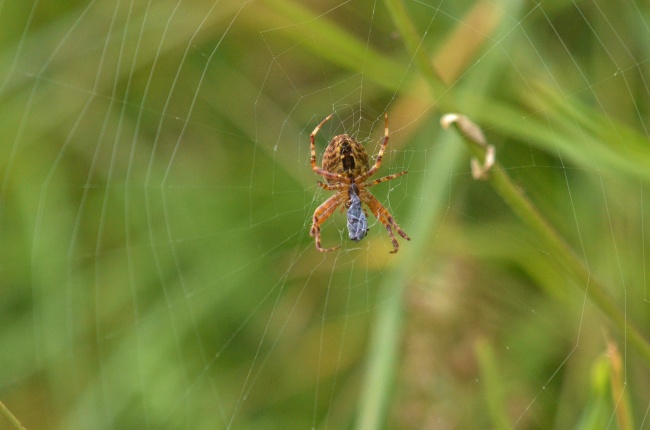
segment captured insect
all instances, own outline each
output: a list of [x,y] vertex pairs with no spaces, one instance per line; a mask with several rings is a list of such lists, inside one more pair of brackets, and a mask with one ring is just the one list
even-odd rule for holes
[[317,182],[321,188],[337,192],[315,210],[310,235],[315,238],[315,247],[322,252],[327,252],[335,250],[341,247],[321,248],[321,240],[320,227],[334,212],[341,205],[348,209],[348,222],[349,238],[357,242],[367,235],[368,227],[367,219],[362,207],[362,202],[368,206],[373,214],[386,228],[393,245],[392,253],[396,253],[400,247],[394,235],[394,231],[407,240],[411,240],[394,220],[390,213],[366,188],[394,179],[407,173],[407,171],[382,177],[370,182],[365,182],[380,168],[384,152],[389,141],[388,116],[384,114],[385,124],[384,137],[374,165],[370,168],[368,155],[362,145],[354,138],[346,134],[334,136],[329,143],[323,154],[322,167],[317,167],[316,160],[315,136],[324,124],[333,117],[332,113],[320,123],[310,135],[311,163],[312,170],[326,179],[327,183]]
[[347,226],[349,234],[349,238],[354,241],[359,241],[365,237],[368,231],[368,226],[366,214],[363,212],[361,201],[357,194],[358,190],[356,184],[352,183],[348,188],[350,200],[349,207],[347,213]]

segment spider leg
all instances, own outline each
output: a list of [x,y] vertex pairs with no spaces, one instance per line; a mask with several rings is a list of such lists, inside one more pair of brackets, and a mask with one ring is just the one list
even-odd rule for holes
[[393,174],[368,182],[361,184],[362,187],[370,187],[376,185],[380,183],[394,179],[407,173],[408,173],[408,171],[404,171],[404,172]]
[[360,193],[361,198],[368,206],[377,219],[385,226],[391,239],[394,249],[390,253],[395,253],[399,250],[399,245],[392,230],[396,230],[398,234],[405,239],[411,241],[410,237],[404,232],[394,220],[390,213],[371,193],[365,190],[361,190]]
[[[322,181],[317,181],[317,185],[322,188],[326,190],[334,191],[338,191],[347,187],[350,185],[343,183],[329,184],[321,182]],[[345,212],[344,211],[346,207],[345,205],[341,207],[341,212]],[[342,201],[338,204],[343,203]]]
[[317,185],[322,188],[326,190],[339,190],[343,188],[348,186],[349,185],[344,183],[330,184],[324,183],[320,181],[317,181]]
[[310,235],[315,238],[315,245],[318,251],[323,252],[329,252],[340,248],[340,245],[332,248],[322,248],[321,246],[320,225],[324,223],[335,211],[341,203],[339,194],[337,193],[329,198],[316,209],[314,213],[312,226],[310,231]]
[[319,123],[310,135],[310,143],[311,159],[310,159],[312,170],[317,173],[328,179],[335,179],[345,181],[346,177],[340,174],[334,173],[323,169],[318,167],[316,163],[315,136],[324,124],[326,122],[332,118],[334,114],[331,114]]
[[383,141],[374,164],[370,169],[355,179],[359,181],[363,181],[374,174],[378,170],[381,165],[382,160],[385,149],[388,143],[389,138],[388,117],[386,112],[385,115],[385,132]]

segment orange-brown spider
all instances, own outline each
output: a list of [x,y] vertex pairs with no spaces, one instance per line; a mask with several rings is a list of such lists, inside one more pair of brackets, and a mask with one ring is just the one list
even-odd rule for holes
[[[383,140],[374,165],[370,169],[368,156],[363,146],[354,138],[346,134],[338,135],[332,138],[324,152],[321,169],[316,164],[315,136],[326,121],[332,118],[332,113],[320,123],[310,135],[311,163],[312,170],[326,179],[327,183],[318,181],[318,185],[324,189],[338,191],[315,210],[310,235],[315,238],[315,247],[322,252],[327,252],[335,250],[341,246],[326,248],[321,247],[320,227],[334,212],[341,205],[349,209],[351,204],[360,200],[366,204],[377,219],[386,227],[394,248],[390,253],[397,253],[399,246],[394,234],[394,230],[406,240],[411,240],[394,220],[390,212],[365,188],[405,175],[407,171],[382,177],[370,182],[366,182],[381,166],[382,158],[389,139],[388,118],[385,113],[385,131]],[[352,218],[348,212],[348,225],[353,218],[356,224],[366,225],[365,218],[359,221],[355,219],[360,213],[357,202]],[[365,235],[365,230],[350,230],[350,238],[356,241],[362,239]]]

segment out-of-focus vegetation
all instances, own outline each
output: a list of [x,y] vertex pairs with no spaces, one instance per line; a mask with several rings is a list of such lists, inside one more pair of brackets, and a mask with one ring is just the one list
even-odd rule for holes
[[[28,429],[149,428],[235,429],[338,428],[581,428],[644,428],[650,403],[650,362],[643,352],[649,341],[647,200],[650,166],[648,137],[650,32],[647,3],[581,2],[454,1],[432,5],[410,1],[300,2],[296,0],[222,1],[9,2],[0,3],[0,252],[0,402],[0,428],[14,428],[8,410]],[[329,195],[318,188],[309,165],[309,132],[332,110],[336,115],[318,137],[319,150],[334,133],[354,133],[376,154],[384,111],[388,112],[392,134],[382,174],[408,169],[410,174],[372,189],[411,237],[394,257],[384,228],[377,222],[359,245],[347,241],[344,216],[336,214],[323,228],[324,246],[344,245],[338,253],[318,254],[308,233],[312,212]],[[474,181],[469,173],[469,153],[457,134],[440,130],[439,117],[448,110],[463,113],[479,124],[496,149],[499,164],[573,252],[589,279],[577,282],[570,265],[486,182]],[[607,293],[613,313],[603,312],[587,293],[593,281]],[[641,334],[638,341],[628,341],[629,330],[611,319],[616,314]]]

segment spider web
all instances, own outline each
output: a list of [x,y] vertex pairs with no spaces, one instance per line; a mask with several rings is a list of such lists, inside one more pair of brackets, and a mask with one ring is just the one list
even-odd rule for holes
[[[649,302],[645,222],[648,169],[648,7],[642,3],[349,1],[306,4],[292,0],[140,1],[17,2],[1,0],[0,104],[3,135],[0,204],[2,296],[2,403],[27,428],[451,428],[649,428],[650,395],[647,351]],[[384,112],[389,117],[390,139],[380,170],[372,179],[408,170],[408,174],[370,189],[410,237],[395,256],[384,226],[370,215],[368,236],[358,243],[348,240],[345,214],[338,211],[322,226],[322,245],[342,247],[328,254],[318,253],[309,234],[313,211],[332,194],[318,187],[310,165],[309,134],[330,112],[334,114],[317,135],[318,163],[329,138],[347,132],[364,144],[373,163],[382,139]],[[556,248],[488,182],[472,180],[467,148],[458,134],[440,129],[439,116],[452,109],[477,122],[496,149],[498,167],[533,205],[571,250],[580,266]],[[603,290],[610,304],[597,304]]]

